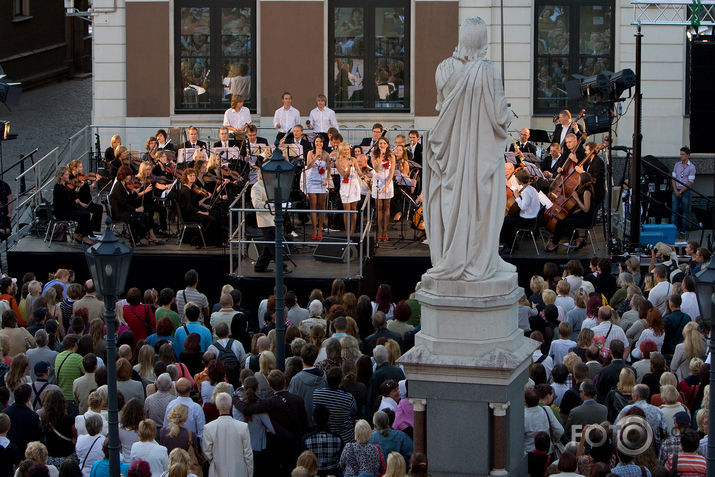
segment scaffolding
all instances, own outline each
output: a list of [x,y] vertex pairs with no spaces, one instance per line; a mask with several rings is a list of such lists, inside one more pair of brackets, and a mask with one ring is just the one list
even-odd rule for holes
[[693,12],[691,9],[696,4],[695,8],[699,10],[698,17],[700,27],[715,27],[715,0],[702,0],[695,2],[688,0],[655,1],[641,0],[631,0],[634,10],[634,17],[631,24],[635,25],[682,26],[691,26],[693,23],[691,16]]

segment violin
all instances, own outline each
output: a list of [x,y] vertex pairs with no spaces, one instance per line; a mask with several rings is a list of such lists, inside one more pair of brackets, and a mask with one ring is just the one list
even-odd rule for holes
[[102,178],[102,176],[97,173],[87,173],[83,174],[77,175],[75,179],[77,179],[84,182],[85,181],[96,181]]
[[132,192],[136,192],[138,190],[142,187],[142,181],[137,177],[132,177],[126,182],[125,186],[127,190],[128,191]]
[[211,194],[206,190],[196,184],[193,184],[191,188],[192,192],[203,197],[209,197]]
[[238,172],[231,169],[227,166],[223,166],[219,169],[221,169],[221,174],[223,178],[226,178],[235,181],[239,180],[241,178],[239,173]]

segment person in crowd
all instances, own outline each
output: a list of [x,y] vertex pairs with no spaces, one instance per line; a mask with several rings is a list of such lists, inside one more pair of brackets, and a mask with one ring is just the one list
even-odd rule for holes
[[168,469],[168,453],[166,447],[159,444],[155,440],[157,432],[154,420],[148,418],[142,420],[139,424],[138,429],[139,441],[133,443],[131,447],[130,456],[130,461],[142,460],[148,463],[150,467],[152,477],[160,477],[162,473]]
[[83,477],[89,477],[92,467],[95,462],[102,460],[103,456],[102,447],[106,437],[102,432],[104,422],[101,416],[95,414],[86,417],[84,424],[87,432],[78,436],[76,446],[76,454],[80,464],[80,469],[82,473]]
[[380,474],[382,465],[380,451],[377,446],[369,442],[372,436],[372,429],[366,420],[358,420],[355,425],[354,432],[354,437],[355,441],[347,444],[344,448],[341,455],[339,464],[344,477],[357,477],[364,474],[369,476],[376,477]]
[[86,426],[86,421],[89,416],[96,415],[103,419],[103,426],[101,432],[105,437],[108,433],[108,423],[106,417],[102,414],[102,410],[106,410],[107,405],[104,394],[98,391],[94,391],[89,395],[88,402],[88,408],[86,412],[77,416],[74,421],[75,429],[78,436],[88,433]]
[[[173,433],[170,437],[175,438],[179,432],[175,426],[170,430],[166,430],[169,423],[169,417],[173,408],[179,404],[183,404],[187,408],[182,426],[201,439],[205,422],[205,417],[201,406],[192,400],[190,396],[192,389],[192,382],[185,378],[180,378],[176,383],[176,390],[179,396],[167,405],[163,421],[162,440],[164,437],[164,431]],[[178,423],[179,418],[184,412],[174,414],[174,420]]]
[[43,410],[40,422],[44,436],[43,440],[47,447],[49,456],[48,463],[56,466],[60,466],[63,460],[68,457],[72,457],[75,453],[75,446],[76,438],[73,430],[74,416],[68,413],[68,408],[67,403],[62,392],[54,391],[50,391],[45,396],[42,404]]
[[[110,473],[109,444],[109,440],[105,439],[102,448],[104,459],[94,462],[91,469],[89,477],[110,477]],[[120,461],[120,471],[121,475],[128,475],[130,466]]]
[[374,414],[373,419],[374,430],[371,438],[370,443],[378,445],[381,451],[384,455],[388,455],[395,450],[404,460],[406,466],[410,459],[413,452],[413,443],[409,436],[402,432],[391,428],[388,415],[384,411],[379,411]]
[[315,454],[317,458],[319,475],[338,475],[338,466],[343,445],[342,440],[338,434],[331,432],[329,427],[330,411],[325,405],[317,404],[314,408],[312,416],[315,424],[315,429],[304,437],[304,444],[307,449]]
[[666,306],[669,298],[673,291],[672,285],[668,280],[667,268],[661,264],[657,264],[652,271],[654,280],[656,284],[648,293],[648,300],[662,315],[666,315]]
[[139,424],[145,417],[143,405],[138,399],[133,397],[126,401],[121,410],[120,424],[119,429],[119,435],[122,451],[122,455],[125,463],[131,464],[131,451],[132,445],[140,440],[139,433]]
[[339,435],[343,439],[343,443],[347,443],[352,441],[354,426],[353,428],[354,419],[357,414],[357,405],[352,395],[348,392],[340,388],[343,378],[342,368],[334,367],[328,370],[327,375],[327,387],[314,390],[312,400],[313,406],[322,405],[328,408],[330,416],[329,428],[332,432]]
[[[6,435],[7,439],[16,445],[21,454],[24,455],[28,443],[32,441],[39,441],[43,440],[43,432],[38,414],[33,411],[28,404],[31,396],[31,387],[28,385],[21,385],[14,391],[14,403],[3,410],[2,413],[10,417],[12,425]],[[46,394],[43,403],[48,399]]]
[[226,393],[219,393],[216,397],[216,406],[220,414],[219,418],[207,424],[204,430],[204,437],[202,441],[203,452],[210,465],[209,472],[209,477],[219,477],[227,475],[249,477],[253,475],[253,457],[248,426],[246,423],[233,419],[231,412],[233,406],[231,396]]
[[150,395],[145,399],[144,404],[145,413],[146,417],[152,419],[157,427],[157,436],[161,431],[166,410],[170,402],[177,397],[171,393],[173,384],[169,373],[162,373],[157,377],[155,385],[156,387],[156,392]]
[[553,413],[552,409],[547,406],[543,407],[539,405],[539,394],[534,388],[525,390],[524,429],[524,450],[526,454],[534,449],[534,436],[537,432],[542,431],[548,433],[556,442],[563,435],[564,431],[563,427]]
[[687,323],[691,321],[691,317],[683,313],[680,309],[682,301],[680,296],[673,294],[668,299],[668,307],[669,313],[663,316],[665,335],[661,351],[668,361],[672,359],[677,345],[683,341],[683,331]]
[[[185,307],[181,316],[185,316],[187,322],[175,330],[174,339],[174,347],[176,355],[179,356],[184,352],[184,345],[188,336],[193,333],[198,334],[200,338],[199,351],[201,353],[205,352],[212,343],[213,338],[211,332],[199,321],[201,314],[201,310],[198,304],[190,301]],[[177,295],[177,307],[179,304],[179,298],[181,291]]]
[[301,397],[305,404],[306,416],[312,416],[314,391],[327,387],[327,382],[324,370],[314,367],[318,354],[318,349],[312,344],[306,344],[301,351],[300,357],[302,361],[303,369],[291,379],[288,391]]
[[632,395],[636,382],[635,374],[631,368],[626,367],[620,370],[617,386],[610,390],[606,398],[605,403],[608,411],[607,415],[609,422],[615,422],[616,417],[621,412],[623,408],[632,403],[633,399]]
[[598,375],[596,382],[597,386],[597,399],[599,403],[604,403],[609,392],[618,382],[621,370],[627,365],[623,360],[624,352],[624,342],[620,340],[612,340],[610,349],[612,360],[610,364],[604,367]]

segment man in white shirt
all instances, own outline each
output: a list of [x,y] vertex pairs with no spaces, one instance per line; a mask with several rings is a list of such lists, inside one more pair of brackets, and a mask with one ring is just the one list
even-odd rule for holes
[[295,125],[300,124],[300,113],[296,108],[292,107],[292,96],[290,92],[284,92],[282,98],[283,106],[277,109],[274,114],[273,125],[279,132],[276,138],[278,141],[286,134],[290,132]]
[[[530,179],[529,173],[523,169],[519,169],[514,175],[518,183],[518,187],[513,191],[516,203],[519,208],[519,215],[515,217],[505,217],[500,237],[500,242],[505,245],[503,250],[506,254],[511,252],[510,248],[512,245],[517,229],[528,228],[533,228],[540,210],[541,205],[539,201],[537,192],[533,187],[529,185]],[[514,249],[518,248],[518,244],[514,244]]]
[[176,303],[178,315],[182,322],[186,322],[184,315],[184,307],[189,302],[195,303],[202,311],[203,316],[207,319],[210,315],[208,301],[205,295],[197,290],[198,280],[199,276],[197,271],[193,269],[187,271],[184,277],[186,288],[183,290],[179,290],[176,294]]
[[249,109],[244,106],[244,97],[239,94],[233,94],[231,102],[231,107],[224,112],[223,125],[231,132],[235,134],[245,134],[246,128],[251,122],[251,117]]
[[190,396],[192,388],[191,381],[185,378],[180,378],[176,383],[176,389],[179,396],[168,404],[163,421],[163,427],[169,426],[168,416],[174,406],[178,404],[183,404],[187,406],[189,410],[188,414],[188,418],[183,427],[193,432],[200,439],[202,438],[205,425],[205,416],[200,405],[193,401]]
[[[606,305],[599,308],[598,314],[599,324],[591,329],[593,330],[594,336],[603,336],[605,340],[604,348],[610,349],[610,343],[614,340],[619,340],[624,344],[629,342],[623,329],[619,326],[611,322],[612,314],[612,309]],[[629,348],[625,348],[624,356],[628,356]]]
[[230,294],[222,294],[219,301],[221,308],[217,311],[212,313],[210,317],[210,323],[213,333],[214,338],[216,338],[216,328],[219,323],[225,323],[230,328],[233,317],[238,313],[233,308],[233,300]]
[[692,276],[686,276],[683,280],[681,286],[682,293],[681,296],[682,302],[680,307],[681,311],[689,316],[694,322],[700,316],[700,312],[696,294],[695,291],[695,282]]
[[339,126],[336,117],[335,112],[327,106],[327,99],[325,95],[319,94],[316,99],[317,107],[312,110],[309,115],[309,126],[317,133],[327,133],[328,129],[332,127],[339,131]]
[[666,306],[668,299],[673,292],[672,284],[667,281],[667,270],[665,266],[661,264],[659,264],[654,267],[653,272],[654,280],[656,281],[656,285],[650,291],[648,295],[648,301],[652,304],[654,308],[658,309],[662,315],[666,315]]

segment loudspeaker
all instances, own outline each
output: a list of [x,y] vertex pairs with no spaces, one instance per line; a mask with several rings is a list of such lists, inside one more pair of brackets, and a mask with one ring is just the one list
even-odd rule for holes
[[[344,242],[347,241],[347,237],[333,236],[328,237],[324,237],[314,251],[313,256],[316,260],[335,262],[347,262],[347,247]],[[352,245],[350,248],[350,255],[351,261],[358,259],[358,251],[356,246]],[[343,242],[343,243],[335,243],[337,242]]]
[[715,96],[712,91],[713,79],[715,75],[715,42],[695,39],[691,45],[690,104],[690,147],[692,153],[715,153],[715,146],[712,140],[712,113],[715,109]]

